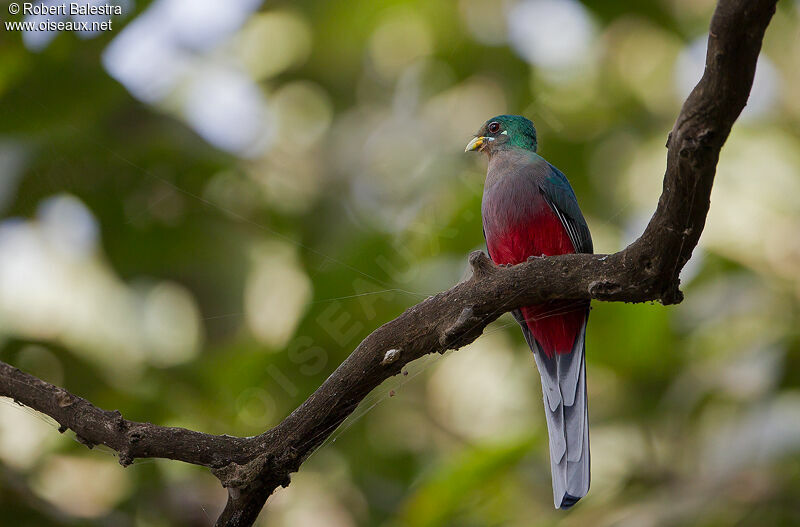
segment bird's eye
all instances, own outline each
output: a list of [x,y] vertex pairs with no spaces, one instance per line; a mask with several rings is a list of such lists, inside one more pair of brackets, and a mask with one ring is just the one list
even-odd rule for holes
[[500,123],[496,122],[493,122],[488,125],[488,128],[489,132],[494,134],[499,132],[501,127]]

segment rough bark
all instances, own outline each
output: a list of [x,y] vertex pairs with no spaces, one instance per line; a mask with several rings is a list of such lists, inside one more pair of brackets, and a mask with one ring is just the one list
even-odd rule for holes
[[733,124],[747,102],[764,33],[775,10],[776,0],[720,0],[711,22],[705,73],[683,106],[667,142],[667,165],[657,209],[641,237],[621,252],[608,255],[575,254],[537,259],[509,268],[496,268],[482,251],[469,255],[473,277],[406,310],[402,315],[373,331],[309,398],[278,425],[260,435],[248,438],[208,435],[199,432],[125,420],[119,413],[102,410],[81,398],[0,362],[0,394],[52,417],[60,424],[62,432],[71,428],[88,447],[101,443],[117,451],[124,466],[141,457],[162,457],[210,467],[230,493],[217,526],[236,527],[251,526],[276,487],[289,485],[289,476],[325,440],[371,390],[400,371],[404,365],[428,353],[457,349],[475,340],[489,323],[511,309],[555,299],[588,299],[631,302],[658,301],[666,305],[681,302],[678,274],[691,256],[705,224],[718,156]]

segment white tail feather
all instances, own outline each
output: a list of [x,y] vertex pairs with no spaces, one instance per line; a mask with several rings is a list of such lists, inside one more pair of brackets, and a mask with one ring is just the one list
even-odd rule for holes
[[530,339],[536,362],[541,375],[543,395],[549,438],[552,481],[555,508],[568,509],[588,493],[590,482],[590,461],[585,362],[585,334],[586,322],[575,341],[572,353],[562,354],[549,358],[543,354],[534,339]]

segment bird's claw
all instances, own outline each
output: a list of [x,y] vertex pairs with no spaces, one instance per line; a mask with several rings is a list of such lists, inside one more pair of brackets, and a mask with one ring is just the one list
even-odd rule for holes
[[543,254],[540,254],[542,255],[532,255],[527,258],[527,261],[532,261],[538,259],[544,258],[547,255]]

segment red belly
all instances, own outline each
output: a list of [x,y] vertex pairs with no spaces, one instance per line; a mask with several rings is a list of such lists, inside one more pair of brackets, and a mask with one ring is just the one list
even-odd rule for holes
[[[545,203],[538,211],[519,221],[508,221],[497,224],[485,223],[485,230],[490,257],[496,264],[516,264],[526,261],[529,256],[548,256],[575,252],[574,247],[559,219]],[[575,340],[585,321],[587,305],[582,301],[554,301],[543,304],[523,307],[521,311],[531,332],[547,356],[571,352]]]

